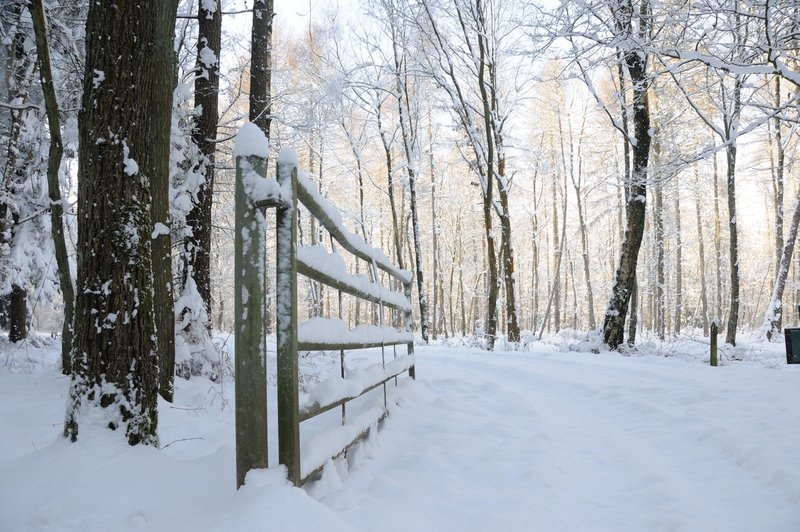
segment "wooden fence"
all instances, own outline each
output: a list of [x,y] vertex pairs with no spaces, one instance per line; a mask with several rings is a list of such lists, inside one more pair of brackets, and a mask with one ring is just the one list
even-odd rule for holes
[[[249,152],[258,150],[239,149],[237,140],[237,161],[235,235],[235,333],[237,487],[241,486],[248,469],[267,467],[266,354],[264,311],[266,208],[276,208],[276,301],[278,461],[287,467],[289,479],[298,486],[318,476],[325,461],[339,456],[369,434],[370,428],[387,417],[385,384],[407,370],[410,377],[415,377],[411,305],[411,274],[393,265],[381,250],[372,248],[361,238],[345,228],[335,207],[319,195],[311,182],[298,173],[296,158],[284,152],[277,160],[277,180],[265,179],[265,154]],[[321,283],[342,292],[377,305],[379,324],[349,330],[343,321],[319,318],[298,324],[298,289],[299,275]],[[349,442],[326,454],[301,462],[300,426],[302,422],[338,407],[342,409],[342,429]],[[320,351],[340,351],[340,376],[324,381],[324,392],[317,394],[311,391],[310,400],[304,405],[299,404],[299,352]],[[330,235],[331,253],[319,247],[298,248],[298,200]],[[384,404],[373,420],[347,425],[345,404],[380,386],[384,386]],[[359,378],[348,380],[345,371],[345,351],[381,347],[381,361]],[[348,274],[341,256],[332,252],[340,249],[367,263],[372,273],[370,280]],[[397,310],[402,317],[402,331],[384,325],[384,308]],[[393,291],[381,285],[381,271],[403,288],[403,292]],[[386,347],[392,347],[392,360],[386,361]],[[405,354],[397,355],[398,345],[406,345]]]

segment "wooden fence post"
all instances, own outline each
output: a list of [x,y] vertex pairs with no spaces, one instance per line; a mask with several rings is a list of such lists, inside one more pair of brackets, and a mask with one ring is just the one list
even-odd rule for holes
[[259,155],[248,155],[236,157],[235,210],[235,266],[234,281],[235,379],[236,478],[237,489],[244,484],[246,473],[251,469],[268,467],[267,426],[267,383],[264,311],[265,303],[263,261],[265,250],[265,221],[263,211],[255,205],[245,190],[245,179],[266,178],[266,158]]
[[[407,332],[412,332],[413,328],[413,320],[412,313],[410,310],[405,313],[405,327]],[[412,286],[411,281],[407,283],[403,283],[404,287],[404,292],[410,304],[411,300],[411,294]],[[407,344],[407,355],[414,356],[414,345],[413,340]],[[415,365],[408,368],[409,377],[415,380],[416,376]]]
[[710,329],[710,365],[715,367],[718,365],[717,350],[718,323],[718,319],[714,319],[711,324]]
[[300,459],[300,427],[298,387],[297,290],[297,271],[296,248],[297,226],[297,166],[293,157],[285,157],[282,153],[277,162],[277,181],[286,193],[290,193],[283,205],[277,209],[276,220],[277,237],[276,258],[276,319],[277,365],[279,462],[287,467],[289,480],[299,486],[301,480]]

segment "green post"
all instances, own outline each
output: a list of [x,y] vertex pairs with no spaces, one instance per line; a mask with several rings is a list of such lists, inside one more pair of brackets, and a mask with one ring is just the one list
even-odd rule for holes
[[234,288],[235,322],[235,380],[236,477],[237,489],[244,484],[246,473],[251,469],[268,467],[267,426],[267,383],[264,311],[263,259],[265,252],[265,221],[263,213],[245,192],[244,178],[253,178],[252,173],[263,179],[266,175],[266,159],[256,155],[236,157],[235,212],[235,258]]
[[297,285],[296,239],[297,235],[297,170],[295,162],[279,157],[277,164],[277,180],[286,193],[291,189],[291,195],[283,205],[277,209],[276,220],[277,239],[276,254],[276,317],[278,414],[279,462],[287,467],[289,480],[296,485],[300,485],[300,428],[298,388]]
[[718,323],[716,319],[712,321],[710,329],[710,365],[714,367],[718,366],[717,349]]

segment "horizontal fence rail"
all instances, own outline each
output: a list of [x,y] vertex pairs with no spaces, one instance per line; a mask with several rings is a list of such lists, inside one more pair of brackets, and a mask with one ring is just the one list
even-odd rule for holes
[[[276,254],[276,308],[278,444],[278,459],[287,469],[289,479],[298,486],[318,476],[327,460],[343,455],[386,417],[386,383],[406,372],[414,379],[415,373],[411,299],[411,273],[395,266],[380,249],[374,248],[344,227],[338,209],[318,193],[312,182],[298,173],[296,157],[284,151],[277,161],[276,180],[265,179],[266,153],[248,153],[257,150],[239,149],[239,137],[256,133],[246,125],[237,139],[235,296],[236,300],[236,392],[237,486],[241,486],[249,469],[267,466],[266,445],[266,364],[264,306],[265,208],[275,208]],[[343,320],[316,317],[298,324],[298,275],[334,289],[344,293],[377,306],[380,325],[362,325],[350,330]],[[305,404],[299,404],[299,355],[301,351],[340,351],[341,374],[318,383]],[[373,277],[349,274],[344,257],[321,246],[301,247],[297,245],[299,203],[329,232],[331,242],[369,265]],[[324,434],[310,437],[305,449],[307,455],[301,468],[300,423],[336,408],[342,408],[342,424],[338,437],[325,439]],[[381,363],[345,374],[345,351],[381,347]],[[346,403],[384,386],[384,406],[346,419]],[[384,325],[384,308],[394,309],[402,315],[402,331]],[[402,292],[389,289],[381,284],[378,269],[402,287]],[[406,345],[406,354],[398,356],[396,346]],[[390,347],[394,356],[387,363],[385,349]],[[253,146],[251,139],[246,139],[245,146]],[[332,442],[343,442],[333,449]]]

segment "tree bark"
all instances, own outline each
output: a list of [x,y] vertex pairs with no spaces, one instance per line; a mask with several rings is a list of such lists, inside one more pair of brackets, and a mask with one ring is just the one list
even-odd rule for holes
[[201,111],[192,134],[193,139],[201,154],[201,163],[197,171],[205,177],[204,183],[199,187],[195,204],[187,216],[187,223],[192,235],[185,240],[185,252],[186,256],[183,275],[184,281],[191,275],[194,280],[205,307],[206,321],[203,326],[210,328],[211,304],[211,272],[210,265],[212,228],[211,223],[215,170],[217,126],[219,118],[218,104],[219,88],[219,61],[221,44],[221,7],[220,0],[211,0],[198,3],[198,25],[197,74],[195,80],[195,104]]
[[678,336],[681,332],[683,287],[682,254],[681,218],[680,207],[680,193],[679,178],[676,174],[674,178],[675,190],[674,204],[675,214],[675,230],[676,244],[675,267],[676,276],[675,281],[675,302],[673,324],[672,332],[674,336]]
[[736,137],[741,106],[741,98],[742,78],[737,75],[734,82],[732,108],[730,114],[725,117],[725,137],[727,141],[726,157],[729,230],[730,282],[730,309],[726,334],[726,343],[735,345],[738,322],[740,281],[739,274],[738,237],[735,186],[737,150]]
[[[253,9],[251,41],[250,80],[249,109],[249,120],[257,125],[269,142],[272,116],[271,86],[272,68],[272,43],[274,8],[274,0],[254,0]],[[264,315],[267,335],[271,332],[272,315],[271,308],[271,298],[267,297],[265,302]],[[267,295],[270,291],[269,282],[270,278],[267,272],[268,262],[265,257],[264,266],[264,291]]]
[[415,267],[420,313],[420,331],[423,341],[427,343],[429,339],[429,312],[424,281],[423,261],[422,259],[416,183],[417,179],[416,160],[417,128],[410,115],[409,95],[406,83],[407,83],[404,60],[400,55],[398,43],[395,38],[393,42],[396,74],[398,109],[398,116],[406,161],[406,168],[409,181],[411,220]]
[[[171,149],[170,142],[170,129],[168,125],[166,141],[161,138],[154,138],[146,154],[145,164],[148,169],[153,168],[149,173],[152,196],[151,212],[152,224],[152,265],[154,290],[153,294],[154,316],[156,332],[156,351],[159,362],[159,393],[164,400],[172,402],[174,397],[175,353],[175,319],[170,208],[170,182],[169,161]],[[162,134],[163,124],[171,124],[172,112],[172,99],[174,87],[173,69],[174,57],[170,54],[169,82],[158,83],[154,90],[154,97],[170,102],[169,106],[158,103],[153,105],[151,119]],[[178,0],[160,0],[168,4],[166,16],[171,17],[170,30],[173,34]],[[208,317],[210,327],[211,315],[209,310]],[[167,76],[166,72],[159,75]]]
[[83,81],[83,96],[79,119],[78,220],[78,271],[73,358],[74,368],[64,434],[76,441],[80,415],[88,405],[105,408],[109,429],[122,428],[129,444],[157,444],[158,361],[153,303],[151,180],[162,173],[167,175],[171,109],[173,45],[176,4],[172,1],[152,3],[132,2],[117,3],[90,2],[86,26],[86,69]]
[[[553,313],[553,332],[558,333],[560,329],[561,308],[560,307],[560,291],[561,285],[560,274],[561,256],[562,248],[559,240],[558,221],[557,196],[556,179],[554,179],[551,186],[552,208],[552,223],[553,255],[552,261],[553,269],[552,294],[550,298],[554,306]],[[546,313],[549,312],[551,302],[548,300],[548,308]]]
[[[615,349],[624,342],[624,324],[635,279],[644,226],[650,143],[650,119],[648,94],[649,82],[646,54],[637,50],[630,50],[625,53],[625,61],[630,75],[633,94],[633,110],[634,142],[632,146],[633,162],[626,213],[626,226],[619,263],[605,317],[603,331],[603,340],[610,348]],[[649,18],[649,0],[642,0],[640,8],[640,25],[647,26]],[[631,12],[622,17],[628,32],[632,32],[630,16]],[[640,28],[640,33],[646,33],[646,28]]]
[[9,320],[9,342],[16,343],[21,341],[28,337],[27,314],[27,290],[16,284],[14,284],[11,291],[8,308]]
[[[654,241],[656,273],[655,310],[654,314],[655,318],[654,329],[661,341],[665,340],[665,328],[666,316],[665,293],[664,224],[664,212],[663,191],[661,183],[657,183],[653,186],[654,192],[654,206],[653,210],[654,222]],[[658,153],[658,149],[654,149],[654,152]]]
[[[28,108],[11,111],[11,123],[8,142],[6,162],[0,188],[0,245],[6,245],[13,248],[16,241],[15,237],[20,229],[19,212],[13,205],[13,198],[18,197],[18,191],[29,177],[18,167],[19,139],[27,114],[31,112]],[[30,70],[30,58],[25,47],[26,33],[21,26],[23,10],[23,2],[11,7],[10,15],[17,24],[16,30],[9,46],[6,69],[9,102],[25,103],[28,98],[31,81]],[[13,280],[7,309],[9,324],[9,340],[16,343],[28,337],[28,325],[27,290],[21,281]],[[12,198],[11,207],[6,201],[6,197]]]
[[721,230],[720,202],[719,193],[719,175],[716,151],[713,157],[713,174],[714,228],[715,271],[715,319],[718,320],[720,329],[724,328],[722,307],[722,253]]
[[791,221],[782,252],[776,280],[773,289],[769,305],[766,311],[762,328],[766,337],[770,341],[774,340],[780,334],[784,309],[782,301],[797,236],[800,223],[800,187],[798,191],[793,208]]
[[[66,246],[63,222],[64,207],[60,192],[59,171],[63,154],[63,144],[61,135],[58,103],[55,90],[50,58],[45,14],[42,0],[33,0],[30,4],[35,36],[41,83],[44,96],[50,136],[50,144],[48,156],[47,176],[50,205],[51,230],[54,246],[60,287],[64,304],[64,322],[62,328],[62,372],[66,375],[71,373],[71,356],[74,304],[74,290]],[[172,317],[172,310],[170,305],[170,317]]]
[[[775,228],[776,276],[776,281],[779,275],[784,246],[783,234],[784,230],[784,211],[783,207],[784,197],[784,184],[785,150],[783,142],[782,129],[782,118],[777,114],[774,119],[774,139],[777,158],[774,176],[774,194]],[[776,80],[774,96],[774,104],[776,109],[781,108],[781,78],[776,75]],[[780,329],[780,320],[777,327]]]
[[705,338],[709,335],[708,301],[707,290],[704,241],[701,211],[701,198],[698,192],[695,195],[695,207],[698,241],[699,268],[700,270],[700,293],[703,328],[703,334]]

